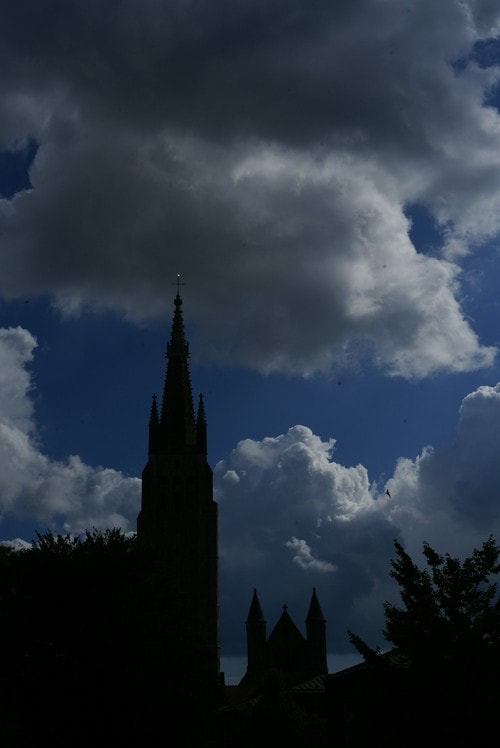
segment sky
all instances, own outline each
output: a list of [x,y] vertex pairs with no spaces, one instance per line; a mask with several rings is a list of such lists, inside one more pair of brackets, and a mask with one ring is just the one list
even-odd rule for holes
[[383,647],[383,601],[398,597],[388,573],[396,539],[419,561],[423,541],[463,558],[493,533],[499,540],[500,428],[499,300],[500,270],[500,9],[494,0],[352,0],[347,4],[320,0],[112,0],[23,0],[0,7],[0,539],[32,541],[38,530],[78,533],[90,527],[134,530],[140,501],[140,476],[146,460],[149,408],[153,392],[161,393],[177,276],[180,272],[194,396],[204,392],[220,529],[221,640],[225,666],[233,679],[242,674],[246,615],[255,586],[271,631],[284,603],[302,631],[313,586],[328,620],[328,649],[337,664],[352,657],[347,628]]

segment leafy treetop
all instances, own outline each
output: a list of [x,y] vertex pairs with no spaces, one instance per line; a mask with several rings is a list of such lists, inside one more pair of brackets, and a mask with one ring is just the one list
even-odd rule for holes
[[[399,585],[402,607],[386,602],[384,606],[385,618],[384,638],[394,645],[403,660],[416,667],[454,666],[458,668],[464,665],[483,668],[487,661],[498,658],[500,647],[500,603],[497,593],[497,583],[494,578],[500,571],[500,548],[491,536],[463,562],[449,554],[440,555],[427,542],[423,543],[423,552],[428,568],[420,569],[399,542],[395,542],[396,558],[391,561],[391,575]],[[351,641],[366,660],[374,660],[381,652],[372,649],[356,635],[349,632]]]

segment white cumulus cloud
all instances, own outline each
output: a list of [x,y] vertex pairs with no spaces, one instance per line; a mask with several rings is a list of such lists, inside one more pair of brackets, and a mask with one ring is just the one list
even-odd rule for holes
[[314,557],[309,546],[308,545],[305,540],[292,537],[291,540],[286,542],[285,546],[293,552],[293,562],[303,569],[313,569],[322,572],[332,572],[336,570],[335,566],[329,562],[323,561]]
[[382,644],[383,604],[387,598],[398,599],[395,584],[389,579],[390,559],[394,557],[393,540],[401,541],[417,561],[423,563],[422,546],[424,539],[439,551],[465,557],[492,534],[500,540],[500,501],[498,491],[500,483],[500,385],[480,387],[465,397],[460,408],[456,440],[442,447],[424,447],[417,457],[400,457],[392,475],[381,488],[371,484],[365,467],[347,467],[334,462],[334,439],[324,441],[305,426],[296,426],[280,436],[240,442],[225,462],[220,462],[215,471],[216,494],[220,507],[222,585],[227,601],[228,628],[242,626],[233,612],[245,609],[250,590],[257,586],[261,600],[282,601],[299,611],[315,585],[328,620],[332,648],[347,648],[346,630],[350,628],[374,643]]
[[458,553],[482,543],[492,532],[500,539],[500,500],[498,489],[500,482],[500,467],[498,460],[500,445],[500,383],[495,386],[482,386],[465,397],[461,405],[456,439],[451,444],[435,449],[426,448],[416,459],[400,458],[389,484],[392,499],[383,498],[384,510],[400,530],[407,545],[415,551],[424,539],[444,550]]
[[44,531],[48,527],[60,531],[77,533],[92,527],[99,528],[120,527],[124,530],[132,529],[138,509],[141,482],[135,478],[128,478],[116,470],[86,466],[78,456],[69,456],[65,462],[51,460],[41,449],[36,436],[33,406],[30,394],[32,384],[28,367],[37,343],[29,331],[18,328],[0,329],[0,516],[29,517],[39,523],[40,529]]

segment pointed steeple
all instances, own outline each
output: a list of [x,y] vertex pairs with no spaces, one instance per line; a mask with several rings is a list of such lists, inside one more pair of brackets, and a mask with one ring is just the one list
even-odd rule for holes
[[170,454],[191,452],[196,450],[196,433],[191,386],[188,363],[189,353],[189,346],[185,338],[182,310],[182,300],[178,292],[174,300],[175,309],[171,337],[167,345],[167,368],[160,419],[161,451]]
[[266,623],[266,622],[257,593],[257,590],[254,588],[253,596],[252,599],[247,619],[246,624]]
[[306,619],[306,623],[317,622],[326,622],[326,618],[325,618],[320,606],[318,598],[316,592],[316,588],[313,588],[313,591],[308,613]]
[[266,648],[266,622],[257,593],[255,588],[253,594],[246,622],[247,644],[247,670],[241,682],[248,685],[265,672],[267,667]]
[[321,608],[316,592],[314,587],[306,620],[307,642],[309,665],[311,670],[311,674],[324,674],[328,673],[327,660],[326,627],[326,620]]

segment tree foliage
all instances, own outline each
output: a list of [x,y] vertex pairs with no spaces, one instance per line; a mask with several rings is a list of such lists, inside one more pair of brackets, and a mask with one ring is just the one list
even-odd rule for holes
[[[463,561],[448,554],[440,555],[427,543],[423,543],[423,553],[428,567],[421,569],[399,543],[395,543],[396,557],[391,563],[391,575],[399,585],[402,607],[386,602],[384,606],[385,618],[384,638],[393,645],[410,665],[427,667],[431,662],[435,668],[438,663],[461,666],[466,660],[471,664],[482,665],[497,654],[500,647],[500,605],[495,578],[500,571],[500,548],[492,536]],[[365,659],[372,659],[381,652],[372,649],[356,635],[350,633],[351,640]]]
[[[176,601],[163,571],[142,557],[134,537],[127,537],[117,530],[99,532],[94,530],[79,538],[69,536],[39,535],[31,550],[17,552],[0,547],[0,661],[2,665],[0,684],[0,744],[12,746],[50,744],[54,746],[101,746],[154,744],[157,730],[179,722],[185,727],[178,744],[182,745],[192,725],[199,722],[200,711],[195,686],[184,677],[189,665],[189,656],[177,643],[180,617],[176,615]],[[191,723],[186,715],[186,708],[191,711]]]
[[500,571],[500,548],[492,536],[463,561],[448,554],[441,555],[427,543],[422,544],[426,567],[421,569],[399,543],[395,543],[396,557],[392,560],[390,574],[399,585],[402,606],[387,601],[384,606],[385,620],[384,637],[394,648],[383,656],[378,649],[373,649],[359,637],[349,631],[350,640],[371,667],[374,684],[389,684],[392,699],[401,706],[398,724],[402,730],[405,722],[413,722],[415,744],[424,739],[428,745],[457,744],[464,740],[473,744],[491,729],[500,703],[500,601],[498,596],[497,577]]
[[384,637],[395,646],[413,663],[436,661],[452,664],[462,664],[466,661],[482,664],[497,653],[500,643],[500,604],[497,593],[497,582],[493,580],[500,570],[500,548],[491,536],[480,549],[476,549],[462,562],[448,554],[440,555],[427,543],[423,543],[423,552],[428,568],[420,569],[399,543],[395,543],[397,556],[392,562],[391,575],[399,585],[403,608],[386,602],[384,607],[386,622]]

